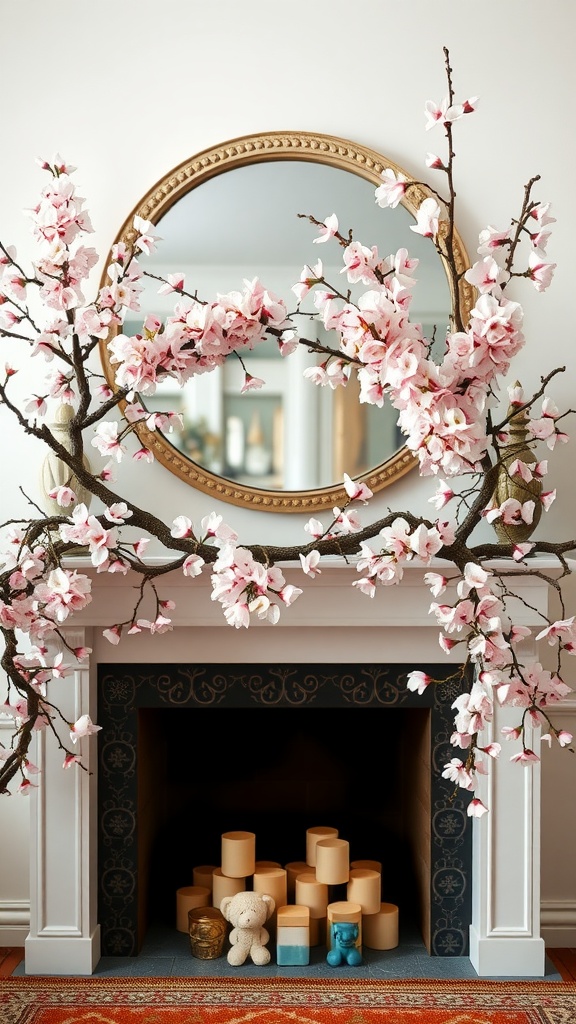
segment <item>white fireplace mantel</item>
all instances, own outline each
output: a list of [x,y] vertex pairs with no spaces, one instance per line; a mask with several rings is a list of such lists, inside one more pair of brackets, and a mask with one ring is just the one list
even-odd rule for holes
[[[117,647],[102,638],[102,629],[130,618],[138,580],[133,576],[98,574],[85,559],[76,559],[68,563],[91,576],[93,601],[66,626],[65,635],[71,647],[88,646],[93,650],[88,663],[77,664],[73,676],[51,684],[51,697],[71,722],[87,712],[96,720],[96,683],[98,663],[167,662],[280,662],[333,663],[340,662],[439,663],[447,660],[438,643],[438,625],[429,613],[430,595],[422,577],[431,567],[410,563],[400,586],[379,589],[372,600],[350,586],[356,575],[354,566],[330,562],[313,582],[304,578],[299,567],[284,567],[285,578],[305,591],[291,607],[283,610],[278,625],[258,623],[246,630],[229,627],[218,603],[211,601],[208,575],[190,581],[178,572],[158,581],[160,596],[174,599],[173,630],[153,637],[147,634],[123,638]],[[97,916],[97,773],[95,736],[81,741],[82,758],[89,771],[62,769],[62,755],[46,731],[37,735],[36,762],[42,770],[42,785],[31,797],[31,890],[30,931],[25,943],[26,974],[91,975],[100,957],[100,931]],[[540,765],[523,768],[510,762],[507,750],[481,779],[478,793],[491,811],[473,823],[473,916],[470,937],[470,959],[479,976],[544,976],[545,951],[540,932]],[[541,628],[549,593],[545,580],[521,574],[518,584],[526,601],[516,602],[513,615],[518,623]],[[485,742],[497,737],[503,724],[516,724],[517,714],[498,707]],[[539,559],[538,569],[551,570],[554,564]],[[151,604],[140,609],[139,617],[149,617]],[[450,568],[440,562],[431,568],[439,572]],[[536,735],[529,740],[536,751],[540,740]],[[458,662],[457,647],[450,660]]]

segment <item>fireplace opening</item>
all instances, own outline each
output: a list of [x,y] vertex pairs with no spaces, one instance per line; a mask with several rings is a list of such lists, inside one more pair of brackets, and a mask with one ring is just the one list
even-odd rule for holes
[[[265,708],[211,711],[142,709],[139,713],[138,732],[139,766],[139,871],[143,884],[142,925],[174,925],[176,889],[192,884],[193,866],[220,865],[222,832],[249,831],[256,835],[256,859],[284,864],[306,860],[306,829],[320,825],[333,827],[349,842],[350,860],[379,860],[382,865],[382,901],[398,904],[403,919],[421,921],[423,909],[419,881],[429,842],[430,794],[429,709],[397,709],[388,714],[351,714],[350,710],[295,709],[272,712]],[[333,898],[344,899],[345,893],[335,893]]]
[[247,830],[256,833],[256,860],[286,863],[305,860],[306,829],[329,825],[349,842],[350,860],[374,860],[382,862],[382,901],[398,904],[401,921],[415,921],[431,956],[467,956],[471,906],[471,827],[466,811],[470,796],[442,778],[443,766],[454,756],[452,704],[465,685],[460,672],[423,664],[409,666],[431,674],[440,682],[419,695],[406,689],[406,669],[400,665],[100,664],[98,689],[99,753],[98,790],[98,907],[103,955],[137,956],[148,928],[157,923],[175,927],[176,889],[193,884],[193,867],[220,863],[222,833]]

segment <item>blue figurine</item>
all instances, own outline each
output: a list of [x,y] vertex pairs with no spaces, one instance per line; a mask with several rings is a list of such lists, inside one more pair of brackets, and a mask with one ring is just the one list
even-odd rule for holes
[[359,933],[358,924],[351,922],[338,922],[331,925],[331,932],[332,946],[327,955],[327,962],[332,966],[337,966],[344,963],[357,967],[362,961],[362,956],[356,945]]

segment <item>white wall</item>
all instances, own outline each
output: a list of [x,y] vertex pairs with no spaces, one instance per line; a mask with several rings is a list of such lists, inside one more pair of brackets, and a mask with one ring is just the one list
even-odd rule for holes
[[[551,290],[540,296],[527,282],[515,292],[525,309],[527,346],[513,372],[528,389],[536,386],[542,374],[571,360],[574,345],[572,232],[574,228],[573,175],[576,154],[570,114],[576,83],[573,41],[576,28],[576,7],[558,0],[545,8],[535,0],[409,0],[321,0],[271,4],[269,0],[163,0],[102,0],[96,5],[61,0],[55,5],[25,0],[6,6],[2,14],[3,60],[2,160],[0,166],[0,237],[5,244],[16,243],[23,260],[30,251],[29,223],[21,211],[33,205],[44,179],[34,160],[59,152],[78,167],[79,190],[88,200],[95,231],[91,241],[104,254],[138,199],[169,169],[201,150],[243,134],[276,130],[309,130],[341,136],[381,151],[416,176],[425,174],[424,154],[441,149],[442,134],[424,131],[423,101],[445,96],[443,45],[450,49],[457,98],[480,95],[478,113],[456,125],[458,227],[470,254],[474,254],[478,231],[487,224],[505,227],[520,208],[525,183],[534,173],[543,176],[536,197],[551,202],[557,221],[548,254],[559,265]],[[545,815],[543,901],[564,903],[576,924],[576,838],[564,825],[566,814],[574,816],[575,757],[556,752],[544,761]],[[195,492],[160,466],[125,465],[121,486],[168,520],[183,512],[197,520],[216,506],[208,496]],[[25,514],[26,500],[17,487],[35,497],[42,449],[11,430],[3,435],[0,519]],[[12,836],[8,849],[3,843],[0,908],[23,897],[22,871],[26,853],[26,827],[17,797],[0,801],[0,834]],[[573,446],[564,446],[551,460],[550,486],[558,486],[559,499],[538,531],[554,538],[574,536]],[[225,507],[219,508],[246,541],[301,540],[302,517],[267,515]],[[381,494],[374,507],[427,512],[432,485],[412,473]],[[573,404],[573,371],[556,379],[552,392],[561,407]],[[0,410],[0,423],[7,431],[5,410]],[[21,373],[22,391],[28,393],[25,372]]]

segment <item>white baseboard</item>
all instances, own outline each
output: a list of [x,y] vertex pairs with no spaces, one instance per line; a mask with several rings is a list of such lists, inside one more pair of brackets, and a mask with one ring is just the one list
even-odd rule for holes
[[541,934],[547,946],[551,948],[563,948],[576,946],[576,901],[546,901],[541,903]]
[[12,927],[0,925],[0,948],[13,947],[24,947],[26,939],[29,933],[29,927]]
[[0,947],[24,946],[26,938],[29,933],[30,919],[30,906],[29,901],[0,901]]

